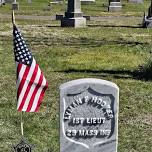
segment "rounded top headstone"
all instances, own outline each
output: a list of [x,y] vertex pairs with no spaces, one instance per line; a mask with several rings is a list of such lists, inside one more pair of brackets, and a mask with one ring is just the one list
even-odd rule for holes
[[119,95],[119,88],[115,83],[108,81],[100,79],[88,78],[83,79],[79,79],[71,81],[65,83],[60,86],[60,152],[97,152],[101,151],[110,152],[116,152],[117,148],[118,124],[118,117]]
[[115,88],[119,90],[119,87],[114,83],[110,81],[100,79],[90,78],[86,78],[84,79],[78,79],[67,82],[61,85],[60,84],[60,89],[63,89],[74,85],[78,85],[84,83],[96,84],[96,83],[104,85],[108,85]]

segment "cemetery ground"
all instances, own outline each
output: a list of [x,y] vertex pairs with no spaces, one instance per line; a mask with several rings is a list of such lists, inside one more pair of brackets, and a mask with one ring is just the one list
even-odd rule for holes
[[[120,90],[119,125],[118,152],[151,152],[152,150],[152,99],[152,80],[139,79],[139,74],[136,69],[142,68],[152,57],[152,29],[144,29],[139,26],[142,21],[143,10],[147,11],[148,6],[150,2],[146,0],[144,5],[140,4],[132,5],[125,2],[123,12],[119,13],[110,13],[106,12],[106,7],[102,3],[107,5],[107,2],[103,2],[97,1],[96,5],[86,6],[82,6],[82,10],[85,14],[95,16],[103,16],[87,22],[87,27],[78,29],[68,28],[60,28],[60,21],[40,20],[28,20],[22,19],[16,20],[17,27],[19,27],[31,49],[33,55],[43,71],[45,76],[49,83],[49,89],[47,90],[39,112],[37,113],[23,113],[24,125],[24,134],[30,143],[35,144],[34,152],[59,152],[59,86],[63,83],[74,79],[83,78],[96,78],[108,80],[114,82],[119,86]],[[0,152],[10,152],[13,144],[17,144],[21,138],[20,125],[20,114],[16,109],[16,76],[12,40],[12,27],[10,18],[0,18],[0,104]],[[33,9],[28,9],[29,6],[23,0],[20,4],[21,11],[16,12],[16,14],[29,15],[55,15],[55,13],[63,13],[66,6],[58,5],[53,6],[56,12],[46,12],[42,10],[41,5],[36,4],[36,1],[31,4]],[[11,14],[8,4],[6,7],[0,8],[0,15]]]

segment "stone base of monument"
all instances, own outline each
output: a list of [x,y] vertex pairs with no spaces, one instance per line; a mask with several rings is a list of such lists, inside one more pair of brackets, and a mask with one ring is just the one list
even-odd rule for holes
[[143,3],[143,0],[129,0],[129,3]]
[[91,20],[91,16],[86,15],[82,16],[87,19],[86,20],[90,21]]
[[[64,15],[62,15],[56,14],[56,20],[62,20],[64,17]],[[82,16],[85,18],[87,18],[85,19],[90,21],[91,20],[91,16],[85,15]]]
[[12,4],[12,10],[19,10],[19,3],[15,2],[13,3]]
[[110,4],[108,8],[108,11],[111,12],[117,12],[122,10],[122,6],[121,2],[110,2]]
[[143,27],[146,28],[152,28],[152,17],[149,17],[145,16],[143,22]]
[[61,21],[61,27],[73,27],[77,28],[86,27],[86,18],[83,17],[69,18],[64,17]]
[[56,20],[61,20],[65,17],[63,15],[56,14]]

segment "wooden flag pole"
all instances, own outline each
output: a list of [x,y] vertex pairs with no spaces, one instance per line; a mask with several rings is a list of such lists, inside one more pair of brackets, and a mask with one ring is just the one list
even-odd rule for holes
[[15,19],[14,10],[12,10],[12,24],[15,25]]
[[[24,136],[23,122],[23,113],[22,111],[20,116],[21,120],[21,135]],[[15,17],[14,10],[12,10],[12,24],[15,25]]]
[[21,135],[24,136],[23,123],[23,112],[21,112]]

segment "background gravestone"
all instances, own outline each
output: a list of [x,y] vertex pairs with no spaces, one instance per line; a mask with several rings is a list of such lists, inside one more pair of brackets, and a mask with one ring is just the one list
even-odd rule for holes
[[13,3],[15,1],[13,0],[5,0],[5,3]]
[[93,79],[80,79],[68,82],[60,86],[60,152],[117,152],[118,128],[118,107],[119,89],[116,84],[108,81],[97,79]]
[[143,3],[143,0],[129,0],[129,3]]
[[14,0],[14,2],[12,4],[12,10],[19,10],[19,4],[20,3],[16,2],[16,0]]
[[108,11],[111,12],[117,12],[122,10],[122,5],[120,0],[109,0],[109,4]]
[[28,3],[32,3],[32,0],[28,0]]
[[83,13],[81,11],[81,4],[80,0],[68,0],[68,3],[67,12],[65,12],[65,17],[63,17],[63,19],[61,21],[61,27],[85,27],[86,25],[86,18],[83,17]]
[[4,0],[0,0],[0,6],[4,5],[5,3],[5,1]]
[[150,28],[152,28],[152,0],[151,3],[148,9],[148,14],[147,17],[144,13],[143,26],[143,27]]
[[95,3],[95,0],[80,0],[81,2],[81,4],[90,4]]

